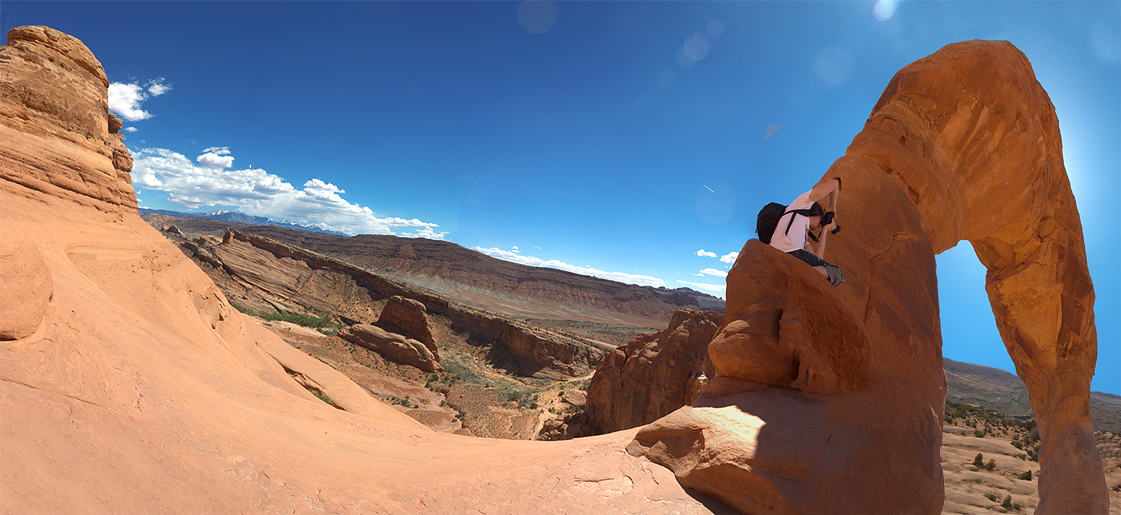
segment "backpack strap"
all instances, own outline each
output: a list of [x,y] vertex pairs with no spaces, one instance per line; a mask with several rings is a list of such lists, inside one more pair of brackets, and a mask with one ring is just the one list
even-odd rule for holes
[[[783,217],[784,215],[793,213],[795,215],[800,215],[808,217],[816,214],[815,210],[811,208],[812,209],[788,210],[783,213]],[[791,216],[784,234],[788,235],[791,227],[794,220],[794,216]]]

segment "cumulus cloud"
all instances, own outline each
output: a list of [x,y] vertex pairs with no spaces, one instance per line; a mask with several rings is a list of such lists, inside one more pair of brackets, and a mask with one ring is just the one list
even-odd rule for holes
[[709,276],[726,277],[728,272],[720,270],[711,268],[707,268],[700,271],[697,275],[702,276],[708,275]]
[[311,179],[298,188],[264,169],[231,169],[234,158],[226,147],[211,147],[193,161],[180,153],[158,148],[143,149],[135,153],[132,176],[135,187],[166,193],[169,201],[189,209],[219,206],[255,216],[266,216],[350,234],[395,234],[402,229],[400,236],[442,239],[448,232],[436,232],[439,225],[414,219],[377,216],[370,208],[349,202],[341,196],[346,191],[319,179]]
[[733,264],[738,257],[738,251],[736,252],[732,252],[723,256],[721,256],[720,261],[724,263]]
[[697,257],[698,256],[705,257],[716,257],[716,254],[713,252],[703,250],[705,249],[701,249],[696,252]]
[[572,265],[556,260],[547,260],[530,256],[524,256],[517,252],[504,250],[493,247],[488,249],[480,247],[474,247],[476,251],[499,259],[531,266],[552,268],[613,281],[643,286],[664,287],[665,283],[660,279],[653,277],[621,272],[611,272],[599,270],[591,267]]
[[111,83],[108,89],[108,103],[110,112],[116,114],[126,121],[137,121],[147,119],[154,116],[141,108],[142,104],[151,97],[165,94],[172,89],[170,85],[166,84],[163,77],[143,84],[139,83],[123,83],[117,82]]
[[234,156],[222,155],[212,152],[208,152],[197,157],[198,163],[204,167],[215,169],[222,169],[232,167]]

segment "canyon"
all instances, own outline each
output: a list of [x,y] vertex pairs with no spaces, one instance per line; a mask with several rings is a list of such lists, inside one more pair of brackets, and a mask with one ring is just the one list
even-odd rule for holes
[[[1078,218],[1061,160],[1054,112],[1022,53],[1004,41],[954,44],[898,72],[850,149],[822,178],[842,178],[846,196],[878,199],[898,209],[874,223],[847,229],[860,241],[835,256],[849,280],[836,290],[806,266],[751,239],[729,274],[726,312],[702,311],[696,295],[608,286],[591,279],[489,263],[485,286],[471,291],[471,269],[435,255],[454,252],[460,263],[480,258],[429,242],[364,239],[342,251],[331,235],[222,229],[221,236],[181,226],[161,232],[140,217],[128,173],[132,161],[106,105],[106,72],[80,40],[46,27],[17,27],[0,53],[0,167],[0,268],[4,282],[0,353],[1,493],[5,512],[526,513],[895,513],[990,509],[970,487],[1009,480],[958,474],[973,449],[999,458],[994,468],[1013,474],[1032,472],[1038,487],[1037,513],[1107,513],[1118,463],[1102,460],[1091,422],[1089,380],[1096,364],[1093,298]],[[969,440],[947,422],[933,255],[967,239],[989,269],[989,291],[1000,328],[1026,388],[1038,431],[1038,466],[1018,463],[1015,451]],[[586,406],[583,418],[553,425],[558,442],[525,441],[546,421],[499,412],[506,439],[481,438],[498,423],[465,425],[435,403],[464,405],[493,393],[483,386],[464,387],[450,370],[468,360],[487,366],[489,378],[564,390],[563,403]],[[300,334],[266,324],[244,311],[324,315],[352,334],[357,327],[424,359],[410,364],[333,335]],[[603,325],[579,329],[561,320],[656,329],[617,343]],[[512,294],[537,300],[522,312],[488,311]],[[1006,223],[995,208],[1031,213]],[[399,407],[378,399],[411,390]],[[948,442],[967,454],[943,454]],[[419,383],[443,381],[433,392]],[[504,401],[522,405],[520,391]]]

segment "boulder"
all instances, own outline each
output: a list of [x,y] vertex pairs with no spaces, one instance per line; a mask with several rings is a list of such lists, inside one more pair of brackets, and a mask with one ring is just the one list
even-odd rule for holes
[[375,325],[388,331],[402,334],[420,341],[424,344],[435,357],[436,361],[439,361],[437,346],[429,322],[424,304],[419,301],[399,296],[391,296],[383,308]]
[[720,313],[683,309],[675,312],[666,329],[660,332],[639,335],[626,344],[616,348],[598,366],[587,391],[586,411],[590,422],[600,432],[611,432],[635,427],[652,422],[693,401],[701,388],[700,383],[713,375],[713,368],[705,350],[724,319]]
[[0,340],[17,340],[29,336],[38,329],[46,312],[53,293],[53,285],[52,276],[39,250],[31,241],[23,240],[12,242],[5,238],[0,240],[0,276],[3,280],[0,290]]
[[339,337],[374,351],[392,361],[418,368],[426,372],[432,373],[444,371],[433,353],[421,342],[398,334],[390,333],[377,326],[362,324],[345,327],[338,333]]
[[939,458],[946,383],[942,365],[935,255],[967,239],[988,271],[985,284],[1002,338],[1028,391],[1041,438],[1038,513],[1107,513],[1108,499],[1089,414],[1089,386],[1096,360],[1093,288],[1086,264],[1081,225],[1063,163],[1057,117],[1025,56],[1009,42],[973,41],[953,44],[900,70],[885,89],[860,135],[822,177],[842,179],[838,219],[846,230],[830,239],[828,260],[844,269],[847,281],[834,290],[813,269],[754,240],[747,242],[727,278],[727,316],[708,350],[717,374],[696,402],[640,430],[629,450],[673,469],[681,484],[715,496],[746,513],[940,513],[945,491]]

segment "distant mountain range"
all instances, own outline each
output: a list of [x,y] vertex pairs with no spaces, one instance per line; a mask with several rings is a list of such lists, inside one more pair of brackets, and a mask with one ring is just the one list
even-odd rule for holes
[[[498,259],[451,242],[384,235],[360,235],[348,237],[315,231],[302,231],[278,225],[255,225],[217,217],[203,218],[192,216],[158,223],[176,224],[181,230],[194,234],[208,234],[221,237],[227,227],[249,234],[254,234],[345,261],[371,271],[495,311],[520,316],[619,323],[655,327],[668,320],[677,309],[686,308],[724,312],[724,300],[687,288],[670,289],[627,284],[550,268],[529,266]],[[140,215],[153,224],[161,213],[145,210]],[[626,321],[613,314],[629,317]]]
[[151,214],[168,216],[180,218],[198,217],[261,226],[276,226],[300,231],[345,236],[345,233],[323,229],[313,225],[300,224],[286,221],[276,221],[268,217],[256,216],[228,210],[219,210],[202,213],[184,212],[139,208],[140,215]]
[[[995,410],[1014,417],[1025,418],[1032,415],[1027,388],[1017,376],[1001,369],[960,362],[944,358],[944,368],[947,380],[947,401],[975,405]],[[1091,392],[1091,417],[1095,429],[1121,434],[1121,396],[1099,392]]]

